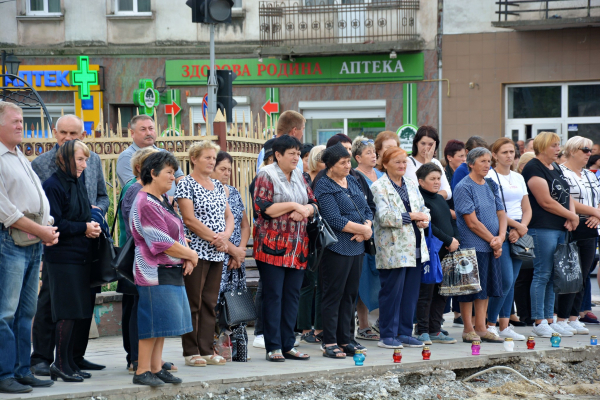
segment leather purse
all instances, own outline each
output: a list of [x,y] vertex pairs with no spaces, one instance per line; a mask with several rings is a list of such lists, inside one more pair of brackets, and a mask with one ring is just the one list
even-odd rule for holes
[[116,272],[112,267],[112,262],[116,254],[113,241],[111,237],[107,237],[103,232],[100,236],[92,241],[92,250],[91,248],[92,258],[90,276],[90,287],[97,287],[109,283],[117,281],[119,277]]
[[[120,278],[124,278],[131,283],[135,285],[134,274],[133,272],[135,255],[135,244],[132,234],[122,247],[114,247],[115,255],[112,260],[111,265],[112,268]],[[115,228],[117,218],[115,217],[111,231],[113,235]],[[118,215],[121,205],[120,201],[115,215]]]
[[524,261],[529,261],[535,259],[534,248],[534,243],[533,239],[530,235],[526,234],[518,239],[515,243],[510,243],[510,253],[511,257]]
[[308,223],[306,229],[309,240],[309,245],[308,264],[310,267],[311,271],[315,271],[318,266],[326,248],[338,242],[337,237],[329,225],[322,217],[319,212],[317,207],[314,204],[310,204],[313,206],[314,212],[312,221]]
[[229,327],[235,326],[255,320],[257,316],[252,294],[245,288],[243,289],[237,289],[223,293],[220,308],[220,321],[222,325]]

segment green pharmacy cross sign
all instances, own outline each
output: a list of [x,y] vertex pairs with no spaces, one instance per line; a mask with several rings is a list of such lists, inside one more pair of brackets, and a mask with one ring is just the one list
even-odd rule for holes
[[72,71],[71,74],[71,84],[78,86],[79,98],[83,100],[89,100],[91,96],[91,91],[90,87],[94,85],[98,85],[98,72],[89,69],[89,56],[78,56],[78,70]]
[[133,101],[136,106],[138,106],[140,114],[144,114],[153,117],[154,113],[154,108],[160,104],[159,93],[154,87],[152,79],[140,79],[139,84],[139,88],[134,91],[133,96]]

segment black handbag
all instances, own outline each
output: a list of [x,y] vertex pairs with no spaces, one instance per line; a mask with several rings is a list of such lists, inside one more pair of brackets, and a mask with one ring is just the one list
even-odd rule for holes
[[[118,276],[123,278],[135,285],[135,283],[133,271],[135,255],[135,244],[132,234],[121,248],[115,246],[115,256],[112,261],[111,266]],[[121,202],[118,203],[116,215],[118,215],[121,206]],[[112,228],[112,233],[114,234],[116,220],[116,216]]]
[[102,232],[100,236],[92,241],[92,247],[91,252],[92,256],[90,276],[90,287],[97,287],[119,280],[116,272],[111,265],[112,261],[116,255],[112,238],[107,236]]
[[311,271],[315,271],[318,266],[326,248],[338,242],[337,237],[329,225],[322,217],[319,212],[317,207],[313,204],[310,204],[313,206],[314,212],[312,221],[308,223],[306,228],[309,241],[308,265],[310,266]]
[[220,308],[220,321],[224,326],[231,327],[235,326],[255,320],[257,316],[255,307],[251,292],[246,289],[236,289],[223,293]]
[[[595,228],[591,228],[586,225],[587,217],[581,217],[580,215],[579,223],[576,229],[572,232],[572,236],[575,241],[597,238],[599,236],[597,227]],[[592,204],[595,204],[595,191],[593,190],[591,182],[587,173],[583,172],[586,176],[592,193]]]
[[[376,247],[374,241],[374,236],[372,233],[371,237],[363,242],[365,247],[365,253],[374,256],[376,255]],[[365,222],[366,220],[362,215],[362,214],[357,206],[350,196],[350,194],[348,194],[348,198],[351,200],[360,216]]]
[[553,273],[552,277],[554,290],[554,294],[561,294],[576,293],[583,289],[583,279],[579,255],[579,249],[576,241],[574,241],[571,233],[567,233],[565,241],[557,246],[553,258]]
[[[524,261],[529,261],[535,259],[534,248],[534,244],[533,239],[530,235],[526,234],[521,237],[514,243],[509,243],[510,253],[510,257],[518,259]],[[498,184],[502,198],[505,210],[507,213],[507,209],[504,197],[503,190],[498,173],[494,170],[497,176]],[[509,240],[509,233],[507,229],[505,240]],[[489,183],[493,193],[493,189],[490,183],[491,180],[487,182]]]

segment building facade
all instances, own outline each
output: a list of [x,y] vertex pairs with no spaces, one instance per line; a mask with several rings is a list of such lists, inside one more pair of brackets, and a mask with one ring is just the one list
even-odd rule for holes
[[490,142],[501,136],[507,136],[516,141],[534,137],[541,131],[554,131],[560,135],[563,143],[575,134],[587,137],[600,144],[600,0],[555,2],[536,1],[516,6],[504,0],[496,2],[472,0],[444,0],[442,59],[443,77],[449,79],[452,96],[443,98],[442,126],[446,139],[454,138],[465,140],[472,135],[480,135]]
[[[273,115],[289,109],[301,112],[307,119],[305,141],[320,144],[337,132],[373,137],[382,130],[396,130],[404,124],[440,126],[438,119],[440,106],[438,68],[439,7],[437,0],[283,0],[273,1],[235,0],[232,23],[216,25],[216,68],[232,69],[238,76],[234,83],[233,93],[237,102],[235,117],[238,122],[249,121],[249,112],[264,121],[266,108]],[[54,119],[62,112],[83,115],[89,134],[101,120],[117,131],[120,112],[121,129],[126,130],[128,121],[136,112],[132,97],[141,79],[150,79],[163,95],[171,90],[178,90],[181,125],[187,130],[191,119],[196,133],[206,131],[202,112],[209,62],[209,28],[205,25],[191,23],[191,11],[183,1],[157,0],[101,0],[90,2],[71,0],[17,0],[0,4],[0,49],[12,52],[21,60],[19,76],[39,91]],[[89,56],[89,70],[98,70],[99,82],[90,88],[93,101],[81,102],[71,84],[69,71],[77,69],[79,55]],[[162,104],[156,108],[159,124],[165,129],[173,111]],[[25,115],[28,126],[39,121],[39,110],[28,110]]]

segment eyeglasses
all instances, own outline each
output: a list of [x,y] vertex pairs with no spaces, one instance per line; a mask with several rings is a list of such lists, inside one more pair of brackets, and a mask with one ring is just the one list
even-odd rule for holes
[[368,139],[370,140],[365,140],[361,141],[361,144],[365,145],[374,144],[374,140],[372,139]]
[[586,147],[582,148],[580,150],[585,153],[587,153],[585,154],[591,153],[592,150],[590,148]]

